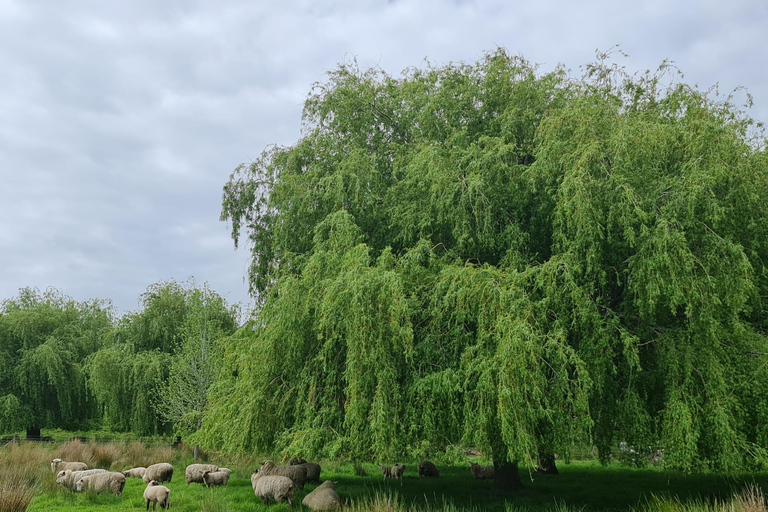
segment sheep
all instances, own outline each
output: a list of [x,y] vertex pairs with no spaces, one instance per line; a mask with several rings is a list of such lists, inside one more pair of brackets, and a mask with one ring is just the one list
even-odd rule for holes
[[289,477],[281,475],[265,475],[262,471],[254,470],[251,479],[252,485],[255,495],[263,500],[264,505],[268,505],[271,498],[280,504],[286,498],[290,506],[293,507],[294,487],[294,483]]
[[305,496],[302,502],[304,505],[316,511],[333,510],[340,510],[342,506],[341,500],[338,494],[335,490],[335,486],[337,482],[326,480],[311,492]]
[[320,478],[321,468],[319,464],[314,463],[310,463],[303,459],[292,459],[289,464],[292,466],[304,466],[307,470],[307,474],[306,481],[311,482],[320,483]]
[[396,464],[392,466],[379,466],[379,470],[380,469],[385,479],[389,478],[394,479],[400,479],[402,484],[402,480],[406,465],[398,465]]
[[476,463],[470,462],[470,470],[472,474],[475,479],[494,479],[494,466],[481,466]]
[[143,478],[147,468],[145,467],[136,467],[125,471],[123,471],[123,475],[128,478]]
[[260,472],[266,475],[278,475],[285,476],[291,479],[297,489],[303,489],[305,483],[307,479],[307,469],[304,465],[284,466],[275,466],[273,462],[267,459],[262,465]]
[[169,499],[170,491],[167,487],[159,485],[157,481],[151,480],[148,484],[143,494],[143,497],[146,505],[146,509],[148,512],[150,501],[152,504],[152,511],[156,510],[156,505],[159,504],[162,510],[163,508],[169,510]]
[[231,474],[231,470],[227,468],[219,468],[219,470],[215,472],[205,471],[202,476],[204,484],[208,487],[217,486],[226,486]]
[[418,475],[421,477],[432,477],[439,478],[439,471],[434,464],[430,461],[423,461],[418,464]]
[[66,488],[71,491],[74,491],[76,482],[82,477],[104,472],[107,470],[104,469],[93,469],[89,470],[78,471],[66,470],[62,470],[57,475],[56,483]]
[[51,465],[52,473],[56,474],[59,472],[64,470],[79,471],[88,470],[87,464],[80,462],[66,462],[58,458],[56,458],[51,461]]
[[145,483],[148,483],[154,480],[158,482],[171,482],[174,470],[173,466],[169,463],[157,463],[147,467],[142,478]]
[[126,482],[126,478],[124,474],[119,472],[102,472],[94,474],[80,477],[76,484],[76,490],[81,493],[84,489],[98,494],[102,492],[109,492],[119,497],[122,493]]
[[219,470],[218,466],[211,464],[191,464],[186,467],[185,476],[187,485],[191,483],[204,483],[202,476],[205,471],[214,472]]

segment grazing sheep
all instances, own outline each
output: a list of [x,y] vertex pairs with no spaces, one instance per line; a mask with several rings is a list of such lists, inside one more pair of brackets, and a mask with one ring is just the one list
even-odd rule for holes
[[121,496],[123,490],[127,479],[123,473],[115,472],[104,472],[80,477],[76,484],[76,488],[79,493],[85,490],[98,494],[102,492],[109,492],[117,496]]
[[173,466],[169,463],[157,463],[147,467],[142,478],[144,482],[148,483],[154,480],[158,482],[171,482],[174,470]]
[[475,479],[494,479],[494,466],[481,466],[476,463],[470,462],[470,470],[472,474]]
[[226,486],[231,474],[231,470],[227,468],[219,468],[219,470],[215,472],[205,471],[202,476],[204,484],[208,487],[217,486]]
[[302,502],[304,505],[316,511],[335,510],[340,510],[342,507],[342,503],[338,494],[335,490],[335,486],[337,482],[327,480],[305,496]]
[[294,482],[288,477],[280,475],[267,475],[256,469],[251,476],[252,487],[256,496],[262,499],[265,505],[269,504],[270,499],[276,500],[276,503],[281,503],[283,499],[286,499],[291,507],[293,506],[294,486]]
[[392,479],[398,479],[402,480],[406,465],[398,465],[396,464],[392,466],[379,466],[380,469],[385,479],[391,478]]
[[143,478],[147,468],[145,467],[137,467],[124,471],[123,470],[123,475],[128,478]]
[[152,511],[156,510],[156,505],[159,504],[162,510],[163,509],[169,510],[169,499],[170,491],[167,487],[159,485],[157,481],[151,480],[148,484],[143,494],[143,497],[146,505],[146,509],[148,512],[150,501],[152,504]]
[[51,465],[52,473],[56,474],[59,472],[64,470],[79,471],[87,470],[87,464],[80,462],[66,462],[58,458],[56,458],[51,461]]
[[60,471],[57,475],[56,483],[66,488],[71,491],[75,491],[76,482],[82,477],[105,472],[107,471],[103,469],[93,469],[89,470],[80,471],[64,470]]
[[439,478],[439,471],[434,464],[430,461],[423,461],[418,464],[418,475],[421,477],[432,477]]
[[307,479],[307,468],[302,465],[286,466],[275,466],[272,461],[266,460],[259,471],[265,475],[279,475],[289,477],[293,482],[296,489],[303,489],[305,483]]
[[311,482],[320,483],[320,478],[321,468],[319,464],[314,463],[310,463],[303,459],[292,459],[289,464],[292,466],[304,466],[307,470],[307,474],[306,481]]
[[204,483],[202,476],[205,471],[214,472],[218,471],[218,466],[211,464],[191,464],[186,467],[185,475],[187,484],[194,483]]

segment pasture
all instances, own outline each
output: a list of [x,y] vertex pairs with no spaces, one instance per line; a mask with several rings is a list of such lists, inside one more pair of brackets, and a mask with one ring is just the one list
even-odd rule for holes
[[[580,461],[569,464],[559,463],[560,476],[551,476],[523,473],[525,490],[511,495],[500,495],[493,492],[491,480],[473,480],[466,465],[439,465],[440,479],[419,478],[415,461],[407,461],[403,481],[384,480],[376,465],[333,461],[319,461],[322,466],[321,480],[338,480],[337,490],[346,504],[345,510],[391,512],[448,510],[456,512],[483,511],[521,512],[526,511],[612,511],[627,510],[655,512],[668,511],[766,511],[763,489],[768,489],[768,474],[745,474],[727,477],[711,474],[686,475],[657,468],[634,469],[616,465],[602,466],[595,461]],[[192,463],[191,451],[185,448],[174,449],[167,445],[149,446],[137,442],[97,443],[68,442],[63,444],[42,445],[24,442],[0,448],[0,512],[25,509],[31,512],[55,510],[65,512],[132,511],[146,509],[142,496],[146,484],[139,479],[129,478],[121,497],[105,494],[71,493],[57,485],[49,461],[57,456],[67,460],[82,460],[91,466],[117,471],[164,461],[174,464],[174,479],[165,485],[171,489],[170,509],[181,512],[278,511],[292,510],[286,503],[264,506],[254,495],[250,481],[251,472],[267,457],[255,454],[232,456],[206,454],[210,462],[231,468],[234,472],[227,486],[208,489],[199,484],[186,485],[184,477],[186,465]],[[316,486],[308,483],[304,490],[296,491],[294,509],[304,510],[300,500]]]

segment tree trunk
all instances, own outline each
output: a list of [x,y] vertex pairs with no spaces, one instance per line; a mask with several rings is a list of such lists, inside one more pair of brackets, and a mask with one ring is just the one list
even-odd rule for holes
[[31,439],[38,440],[41,438],[41,429],[38,427],[28,427],[26,431],[26,439],[29,440]]
[[193,455],[193,458],[195,461],[199,459],[199,450],[200,452],[199,445],[197,444],[195,444]]
[[536,469],[536,473],[542,474],[553,475],[559,475],[559,472],[556,466],[554,454],[548,453],[540,453],[538,457],[538,466]]
[[507,493],[522,490],[523,486],[519,473],[518,462],[506,462],[498,463],[494,462],[494,490],[501,493]]

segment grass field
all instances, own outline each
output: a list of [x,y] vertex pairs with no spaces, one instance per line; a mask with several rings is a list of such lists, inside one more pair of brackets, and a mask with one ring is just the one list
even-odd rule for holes
[[[768,489],[768,473],[724,477],[711,474],[685,475],[656,468],[633,469],[615,465],[604,467],[592,460],[559,465],[561,474],[555,477],[523,473],[525,490],[511,495],[500,495],[493,492],[492,482],[472,479],[467,466],[440,466],[440,479],[424,479],[417,476],[415,463],[408,464],[403,481],[384,480],[374,464],[364,464],[356,468],[350,463],[320,461],[322,468],[321,480],[338,480],[337,490],[351,511],[398,512],[431,510],[520,512],[527,511],[610,511],[677,512],[722,511],[767,512],[762,489]],[[172,462],[175,468],[173,481],[167,485],[171,490],[171,511],[270,511],[291,510],[286,504],[265,506],[254,496],[250,481],[251,472],[265,457],[256,455],[224,456],[209,456],[210,462],[233,469],[233,475],[226,487],[207,489],[198,484],[185,485],[184,469],[193,460],[188,450],[171,449],[167,444],[153,447],[134,442],[104,444],[74,442],[43,446],[23,443],[0,448],[0,511],[35,511],[82,512],[144,510],[143,493],[146,484],[138,479],[128,479],[122,496],[71,493],[55,484],[55,478],[50,469],[50,460],[58,456],[65,460],[83,460],[93,467],[102,467],[116,471],[163,461]],[[315,487],[309,483],[303,491],[297,491],[295,509],[301,509],[301,498]]]

